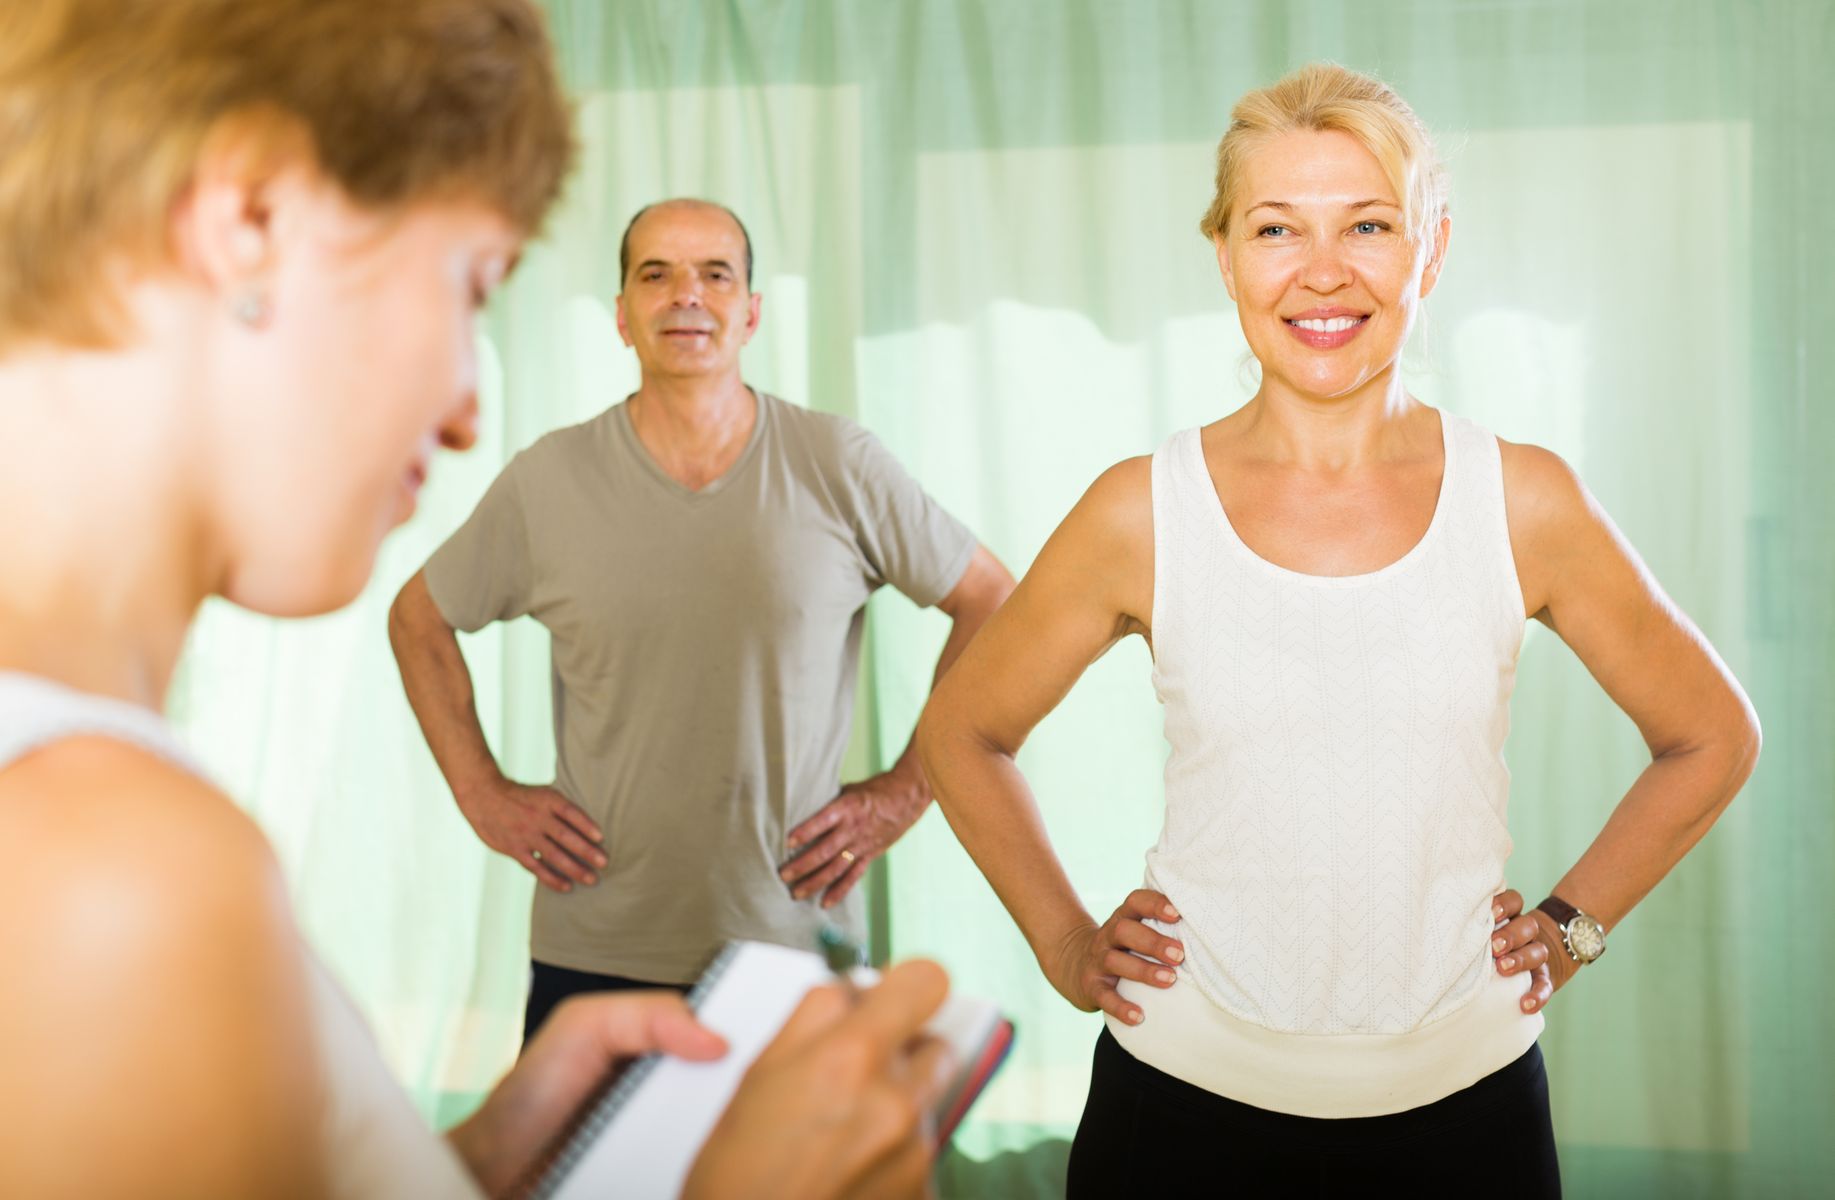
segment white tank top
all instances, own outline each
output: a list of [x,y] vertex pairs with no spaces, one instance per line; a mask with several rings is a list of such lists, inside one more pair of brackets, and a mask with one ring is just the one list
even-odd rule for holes
[[[312,953],[302,944],[318,1051],[329,1097],[320,1132],[331,1195],[352,1200],[380,1200],[398,1197],[478,1197],[478,1189],[450,1147],[426,1126],[385,1064],[357,1009]],[[204,778],[204,772],[178,744],[164,721],[152,712],[120,701],[78,692],[36,677],[0,671],[0,771],[36,748],[69,737],[99,735],[136,745]]]
[[1164,832],[1147,857],[1145,884],[1168,895],[1183,919],[1161,930],[1182,940],[1187,957],[1170,991],[1126,983],[1121,990],[1146,1016],[1138,1028],[1110,1020],[1112,1033],[1136,1058],[1206,1089],[1266,1109],[1320,1117],[1370,1116],[1429,1104],[1508,1064],[1531,1046],[1544,1022],[1519,1010],[1529,976],[1499,977],[1489,949],[1492,897],[1504,887],[1508,774],[1502,755],[1524,618],[1507,525],[1497,439],[1468,420],[1440,413],[1446,466],[1428,531],[1401,559],[1368,574],[1329,578],[1288,571],[1254,554],[1231,528],[1206,466],[1197,428],[1175,433],[1152,458],[1154,535],[1153,676],[1169,741]]

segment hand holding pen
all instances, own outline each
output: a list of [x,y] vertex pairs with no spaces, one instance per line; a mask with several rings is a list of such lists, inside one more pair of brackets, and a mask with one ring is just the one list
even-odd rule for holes
[[948,975],[928,960],[911,960],[889,968],[875,985],[856,989],[851,982],[813,988],[749,1071],[699,1156],[682,1195],[689,1200],[738,1200],[792,1196],[809,1200],[845,1197],[902,1198],[928,1196],[933,1146],[927,1119],[952,1075],[953,1057],[942,1041],[921,1032],[948,994]]

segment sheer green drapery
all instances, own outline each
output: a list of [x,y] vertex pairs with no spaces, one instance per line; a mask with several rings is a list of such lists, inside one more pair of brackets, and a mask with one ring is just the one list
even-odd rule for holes
[[[374,587],[347,613],[282,627],[214,606],[201,623],[173,702],[196,745],[268,827],[292,876],[305,928],[375,1022],[387,1054],[436,1121],[459,1116],[513,1053],[526,965],[526,874],[481,850],[452,807],[402,699],[383,631],[387,601],[519,446],[619,399],[636,380],[612,323],[619,233],[637,205],[671,194],[704,194],[737,208],[756,240],[766,318],[747,375],[795,400],[861,418],[1017,571],[1103,466],[1231,409],[1254,389],[1240,333],[1195,221],[1209,198],[1210,155],[1236,96],[1310,59],[1329,57],[1391,80],[1440,135],[1453,178],[1453,255],[1408,363],[1417,395],[1566,456],[1749,687],[1768,731],[1760,772],[1715,832],[1613,937],[1613,953],[1554,1004],[1545,1041],[1566,1179],[1573,1195],[1814,1195],[1835,1168],[1835,1049],[1821,1001],[1835,983],[1835,944],[1819,931],[1820,881],[1835,857],[1835,621],[1831,617],[1835,426],[1826,401],[1835,354],[1825,199],[1835,188],[1834,7],[1820,0],[1710,3],[1406,0],[1386,5],[1055,0],[800,3],[552,0],[553,29],[580,105],[584,160],[566,205],[486,322],[485,443],[437,470],[419,517],[387,545]],[[883,949],[941,957],[963,988],[1000,996],[1020,1021],[1020,1044],[942,1173],[947,1195],[1051,1194],[1081,1101],[1096,1023],[1052,995],[992,894],[933,813],[898,847],[878,884]],[[1097,663],[1022,754],[1061,854],[1092,909],[1105,912],[1133,885],[1158,827],[1162,740],[1143,647],[1130,642]],[[1577,856],[1647,756],[1639,739],[1557,639],[1536,628],[1524,648],[1509,757],[1514,774],[1512,883],[1535,896]],[[856,769],[896,755],[922,702],[944,623],[895,596],[874,600]],[[515,774],[545,780],[551,765],[546,650],[527,622],[466,640],[489,733]]]

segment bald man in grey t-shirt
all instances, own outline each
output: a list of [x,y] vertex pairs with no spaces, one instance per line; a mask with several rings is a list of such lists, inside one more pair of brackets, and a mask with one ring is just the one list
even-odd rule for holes
[[[523,863],[539,880],[531,924],[534,973],[526,1036],[561,997],[582,989],[691,982],[727,938],[744,937],[808,947],[826,918],[864,934],[856,882],[929,803],[929,789],[910,751],[886,773],[840,788],[866,598],[884,583],[954,618],[939,675],[1013,586],[1010,576],[965,527],[935,503],[871,434],[847,419],[805,410],[743,384],[737,354],[758,323],[759,297],[749,291],[750,244],[734,216],[710,204],[675,201],[643,210],[629,228],[618,325],[645,370],[639,391],[593,419],[546,435],[509,463],[465,523],[404,589],[391,614],[391,635],[411,701],[462,811],[486,843]],[[551,787],[507,781],[485,747],[454,632],[530,615],[552,635],[557,775]]]

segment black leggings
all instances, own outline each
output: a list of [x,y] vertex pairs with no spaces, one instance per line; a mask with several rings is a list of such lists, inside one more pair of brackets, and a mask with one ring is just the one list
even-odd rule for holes
[[1333,1197],[1394,1187],[1411,1196],[1481,1194],[1490,1197],[1560,1197],[1560,1183],[1543,1060],[1538,1046],[1470,1087],[1418,1108],[1383,1116],[1335,1119],[1298,1116],[1264,1110],[1217,1095],[1159,1071],[1129,1055],[1105,1028],[1096,1045],[1089,1098],[1069,1156],[1068,1200],[1107,1200],[1138,1195],[1178,1197]]
[[624,977],[594,974],[532,961],[532,980],[525,1012],[525,1024],[522,1044],[525,1048],[555,1007],[572,995],[589,992],[661,989],[686,992],[688,986],[636,980]]

